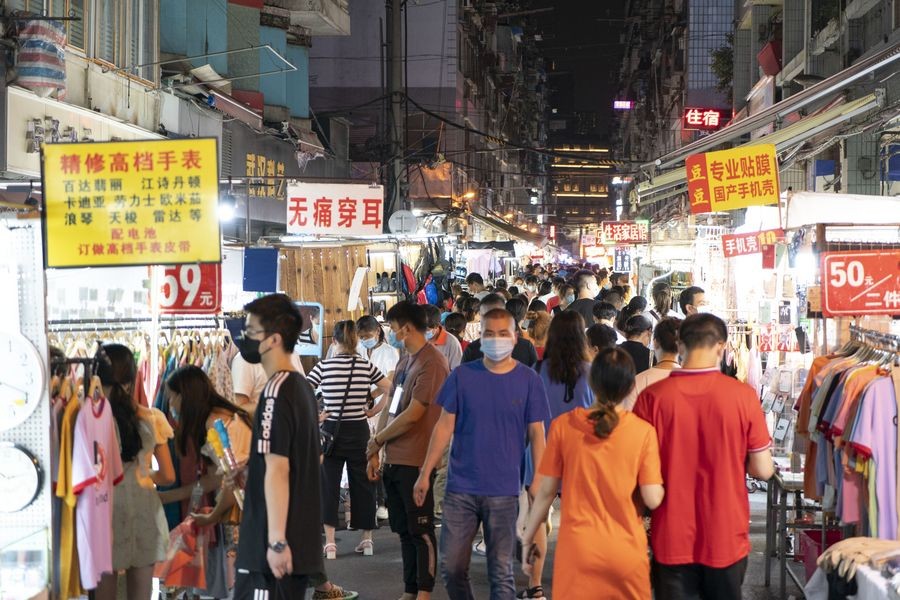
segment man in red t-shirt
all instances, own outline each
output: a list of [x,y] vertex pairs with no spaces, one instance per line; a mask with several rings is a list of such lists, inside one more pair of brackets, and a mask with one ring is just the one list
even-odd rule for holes
[[712,314],[696,314],[685,319],[678,332],[684,360],[682,369],[673,371],[670,377],[647,388],[638,398],[633,412],[656,427],[667,497],[652,515],[652,543],[655,599],[662,600],[689,598],[718,599],[739,599],[751,547],[749,539],[749,505],[745,481],[746,472],[759,480],[768,480],[775,471],[770,449],[770,437],[758,397],[751,387],[721,373],[718,369],[727,338],[727,327],[722,320]]

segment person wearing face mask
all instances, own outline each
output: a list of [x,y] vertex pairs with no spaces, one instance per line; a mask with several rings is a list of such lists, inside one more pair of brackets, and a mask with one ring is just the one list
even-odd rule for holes
[[[537,353],[532,343],[517,334],[512,353],[512,358],[532,368],[537,362]],[[507,304],[501,296],[494,294],[485,297],[479,307],[482,321],[486,313],[499,308],[505,309]],[[462,363],[477,361],[484,357],[481,339],[477,339],[469,344],[463,353]],[[520,299],[515,301],[524,304]]]
[[682,598],[739,598],[751,547],[749,537],[749,504],[745,484],[746,474],[760,480],[767,480],[775,473],[770,448],[771,439],[756,389],[718,372],[728,336],[726,324],[714,315],[698,314],[687,317],[679,328],[679,345],[683,359],[682,368],[672,371],[668,377],[644,390],[638,397],[633,412],[656,428],[660,449],[662,473],[666,486],[666,499],[652,514],[652,539],[655,597],[659,600]]
[[[346,464],[348,474],[352,512],[350,527],[362,531],[362,538],[355,551],[368,556],[373,554],[372,530],[376,527],[376,506],[375,489],[366,474],[366,447],[370,438],[368,419],[377,415],[387,403],[391,389],[391,383],[375,365],[357,354],[358,334],[355,322],[339,321],[335,326],[333,338],[337,348],[337,356],[319,362],[310,372],[307,378],[310,384],[321,392],[324,406],[324,419],[323,428],[334,436],[334,451],[324,457],[322,468],[322,500],[326,543],[324,549],[327,559],[337,558],[335,531],[338,524],[338,511],[342,471]],[[373,384],[383,396],[380,402],[370,409],[368,405],[369,389]],[[398,341],[393,331],[388,337],[388,342],[396,347]]]
[[679,297],[679,303],[682,313],[685,317],[707,311],[708,305],[705,298],[705,290],[697,286],[691,286],[682,291]]
[[576,292],[575,287],[564,282],[558,289],[557,294],[558,304],[549,311],[555,316],[559,314],[570,306],[576,299]]
[[[516,522],[520,484],[520,463],[528,441],[534,464],[539,464],[544,450],[544,421],[549,418],[549,406],[542,379],[531,369],[512,358],[517,341],[516,324],[514,316],[502,307],[486,312],[482,320],[483,359],[463,364],[450,374],[437,399],[442,411],[429,445],[427,455],[414,488],[416,506],[424,506],[431,486],[431,477],[446,448],[450,445],[450,465],[446,496],[444,500],[441,542],[441,572],[450,600],[466,600],[474,597],[468,574],[473,542],[480,523],[484,527],[491,598],[513,599],[516,595],[513,563],[516,546]],[[539,487],[539,475],[533,484]]]
[[586,270],[577,272],[574,278],[574,282],[577,292],[577,299],[565,307],[565,310],[574,311],[579,313],[586,324],[593,323],[593,308],[600,290],[598,285],[597,278],[593,272]]
[[425,338],[441,352],[447,360],[449,365],[450,370],[455,369],[461,362],[463,350],[457,339],[442,327],[440,318],[441,316],[440,309],[435,305],[424,305],[427,323],[427,328],[425,332]]
[[624,329],[627,340],[618,345],[630,355],[635,365],[635,372],[639,374],[650,368],[651,354],[649,347],[653,327],[649,319],[641,315],[636,315],[629,318],[625,324]]

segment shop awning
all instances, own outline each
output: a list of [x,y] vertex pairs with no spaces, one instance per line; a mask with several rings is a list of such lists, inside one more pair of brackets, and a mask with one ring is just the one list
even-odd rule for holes
[[542,246],[547,239],[540,234],[534,233],[509,224],[499,219],[487,215],[483,215],[472,213],[473,218],[499,232],[524,241],[529,242],[537,246]]
[[[781,152],[793,147],[827,130],[840,125],[853,118],[879,107],[883,105],[883,93],[877,92],[805,118],[784,128],[739,146],[741,147],[764,143],[775,145],[777,151]],[[636,189],[640,204],[663,199],[684,192],[687,187],[686,169],[682,166],[661,175],[639,185]]]
[[900,197],[866,195],[805,192],[795,192],[788,197],[785,212],[784,229],[794,229],[805,226],[819,224],[852,225],[879,225],[896,226],[900,225]]
[[642,165],[642,169],[665,169],[684,161],[687,156],[711,150],[745,134],[767,125],[818,100],[835,94],[844,89],[853,82],[900,59],[900,42],[895,42],[883,50],[874,54],[806,89],[785,99],[758,113],[728,126],[720,130],[658,158],[656,161]]

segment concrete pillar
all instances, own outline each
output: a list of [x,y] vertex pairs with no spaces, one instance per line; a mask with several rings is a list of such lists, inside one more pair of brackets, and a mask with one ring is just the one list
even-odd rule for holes
[[805,6],[807,0],[784,0],[783,17],[783,65],[785,65],[793,59],[797,54],[803,50],[805,41],[804,36]]

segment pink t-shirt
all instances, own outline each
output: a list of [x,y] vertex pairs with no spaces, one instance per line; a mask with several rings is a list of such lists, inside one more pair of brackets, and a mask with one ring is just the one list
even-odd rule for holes
[[114,420],[108,401],[102,397],[99,401],[87,401],[79,412],[74,429],[72,464],[72,485],[74,493],[78,495],[76,507],[76,532],[81,580],[84,589],[96,589],[102,574],[112,572],[112,537],[113,487],[122,481],[124,474]]

